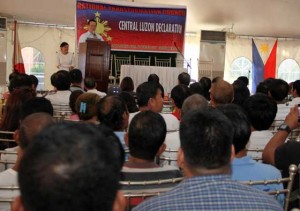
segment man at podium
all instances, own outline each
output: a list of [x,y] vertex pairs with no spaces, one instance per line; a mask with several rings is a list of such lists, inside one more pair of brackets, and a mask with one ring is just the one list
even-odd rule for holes
[[94,38],[98,39],[102,41],[104,41],[104,39],[100,35],[95,32],[97,25],[97,24],[96,20],[92,19],[88,21],[88,31],[82,34],[79,39],[79,43],[82,43],[86,42],[87,38]]

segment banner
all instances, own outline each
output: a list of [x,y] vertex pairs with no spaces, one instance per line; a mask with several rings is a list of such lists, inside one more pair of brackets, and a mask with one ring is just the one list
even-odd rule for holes
[[111,44],[113,50],[155,52],[168,52],[177,53],[179,49],[182,53],[183,49],[185,32],[186,12],[186,8],[174,8],[152,7],[137,6],[133,3],[130,5],[117,5],[105,3],[97,3],[77,0],[76,9],[77,44],[81,35],[87,31],[87,24],[88,20],[95,19],[97,23],[96,32],[98,34],[106,41]]

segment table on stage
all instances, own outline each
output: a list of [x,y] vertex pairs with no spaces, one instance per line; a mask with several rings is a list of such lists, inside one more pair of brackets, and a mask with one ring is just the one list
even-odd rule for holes
[[121,68],[120,80],[121,82],[124,77],[128,76],[132,78],[134,83],[135,89],[139,86],[138,85],[146,81],[147,81],[149,75],[152,74],[157,74],[159,77],[161,85],[165,88],[164,89],[165,93],[170,93],[173,87],[177,85],[178,83],[178,75],[183,72],[187,72],[187,68],[167,67],[148,66],[126,65],[122,65]]

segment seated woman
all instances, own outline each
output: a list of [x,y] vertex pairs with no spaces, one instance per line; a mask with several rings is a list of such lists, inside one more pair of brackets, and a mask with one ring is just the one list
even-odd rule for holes
[[69,99],[69,105],[72,111],[72,115],[70,116],[70,120],[74,121],[78,121],[80,120],[75,108],[76,102],[76,101],[80,95],[84,93],[84,92],[80,90],[76,90],[72,92]]
[[121,87],[122,92],[126,92],[130,93],[134,98],[136,95],[134,91],[134,83],[131,77],[124,77],[120,84],[120,89]]
[[88,123],[99,124],[98,118],[97,115],[97,108],[96,104],[100,101],[100,97],[96,94],[92,93],[85,93],[83,94],[82,94],[77,98],[75,106],[76,113],[78,114],[80,120]]

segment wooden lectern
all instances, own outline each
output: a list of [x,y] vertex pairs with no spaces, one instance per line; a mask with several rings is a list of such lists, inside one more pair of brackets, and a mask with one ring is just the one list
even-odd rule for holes
[[103,92],[107,92],[109,79],[109,69],[110,57],[111,45],[106,42],[102,41],[98,39],[92,39],[88,38],[85,43],[79,43],[79,51],[78,64],[79,68],[83,73],[83,77],[91,77],[96,81],[97,85],[97,89]]

